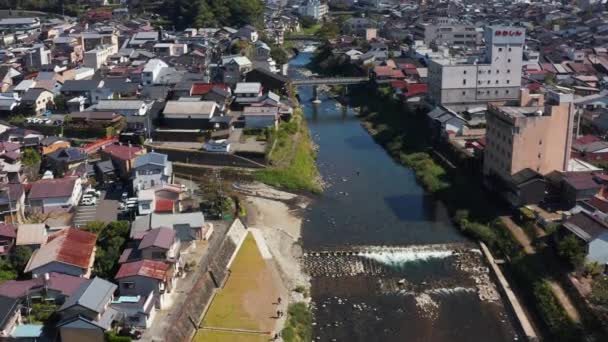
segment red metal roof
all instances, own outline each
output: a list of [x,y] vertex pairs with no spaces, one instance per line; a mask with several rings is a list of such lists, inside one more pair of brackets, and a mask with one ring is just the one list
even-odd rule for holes
[[406,96],[409,97],[421,94],[427,93],[428,89],[428,88],[427,84],[419,83],[411,83],[406,86]]
[[375,74],[379,77],[404,78],[405,77],[402,71],[400,70],[385,66],[376,66],[373,70]]
[[193,83],[191,89],[191,95],[204,95],[208,93],[214,88],[219,88],[224,90],[228,88],[227,87],[226,84],[201,83]]
[[173,212],[174,204],[173,200],[167,199],[156,199],[155,208],[155,212],[159,213],[164,212]]
[[118,145],[110,145],[105,147],[103,151],[108,154],[113,158],[119,159],[124,161],[125,160],[130,160],[136,158],[140,154],[143,149],[142,147],[136,146]]
[[57,244],[58,249],[56,253],[55,260],[72,265],[78,266],[82,268],[87,269],[91,263],[91,259],[94,253],[97,236],[95,234],[74,228],[68,228],[50,236],[49,237],[47,243],[43,248],[55,241]]
[[87,144],[82,147],[82,149],[85,153],[89,153],[97,151],[101,147],[116,143],[119,140],[115,137],[108,137],[110,138],[105,138],[97,140],[91,143]]
[[165,280],[169,266],[169,265],[165,263],[160,261],[146,260],[141,260],[139,261],[131,262],[122,264],[118,272],[115,277],[115,279],[119,279],[127,277],[136,276],[141,276],[161,280]]

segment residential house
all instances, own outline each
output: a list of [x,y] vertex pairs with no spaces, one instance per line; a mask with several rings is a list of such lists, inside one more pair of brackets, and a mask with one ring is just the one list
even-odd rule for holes
[[49,236],[46,243],[38,249],[34,251],[24,271],[26,273],[31,272],[33,277],[44,276],[45,273],[55,272],[75,276],[89,278],[95,257],[97,236],[95,234],[73,228],[67,228]]
[[45,89],[39,88],[31,88],[24,93],[21,99],[21,103],[20,104],[24,110],[34,115],[39,115],[46,111],[48,106],[53,104],[54,94],[50,91]]
[[134,167],[133,168],[133,187],[136,191],[148,189],[172,183],[173,175],[172,164],[168,159],[167,155],[153,152],[142,155],[136,158]]
[[144,116],[149,113],[153,103],[147,103],[142,100],[100,100],[98,103],[88,109],[89,110],[100,111],[113,112],[117,113],[126,117],[133,116]]
[[102,159],[106,160],[110,160],[118,172],[118,176],[123,179],[127,179],[131,176],[131,172],[135,162],[136,158],[146,153],[145,149],[139,146],[121,145],[115,145],[117,144],[107,146],[100,151]]
[[47,242],[47,232],[45,224],[41,223],[39,224],[18,224],[16,234],[16,238],[15,245],[20,246],[29,247],[35,250]]
[[119,179],[116,169],[114,165],[111,160],[105,160],[103,161],[99,161],[94,164],[94,169],[96,180],[99,185],[106,185],[106,186],[115,182]]
[[[14,225],[5,223],[0,223],[0,258],[6,258],[9,254],[13,247],[15,243],[16,237],[16,229]],[[0,295],[2,295],[2,292],[0,292]]]
[[179,260],[180,242],[177,238],[176,240],[175,230],[164,227],[150,230],[145,233],[138,246],[138,250],[141,257],[143,259],[167,262],[175,262]]
[[200,129],[209,128],[210,126],[209,120],[218,114],[218,108],[216,103],[211,101],[168,101],[163,111],[163,125],[170,128],[179,129]]
[[10,127],[0,134],[0,141],[9,142],[19,143],[23,148],[32,147],[38,147],[39,143],[45,136],[36,131],[15,127]]
[[120,296],[111,302],[111,307],[120,313],[129,323],[132,326],[145,329],[150,328],[156,313],[155,303],[156,305],[156,297],[154,291],[150,291],[149,295],[125,296]]
[[31,183],[31,188],[27,196],[27,200],[31,210],[46,213],[60,211],[67,211],[79,203],[82,192],[82,180],[78,177],[64,177],[66,178],[46,179],[42,179],[35,182]]
[[9,183],[7,178],[5,179],[4,188],[0,188],[0,214],[5,222],[17,222],[24,217],[25,203],[25,192],[24,185],[20,183]]
[[608,265],[608,225],[602,220],[586,212],[582,211],[565,220],[563,224],[563,228],[558,235],[562,238],[568,234],[573,234],[582,242],[585,247],[586,257],[586,262],[596,262],[605,267]]
[[88,282],[88,279],[70,275],[52,272],[43,276],[26,280],[11,280],[0,284],[0,295],[20,299],[30,299],[33,297],[42,297],[48,300],[52,299],[56,303],[63,304],[68,297],[74,294],[83,283]]
[[61,317],[61,321],[57,325],[62,342],[105,342],[105,332],[111,328],[114,321],[118,319],[118,312],[113,308],[110,305],[113,300],[115,291],[118,286],[101,278],[97,277],[82,284],[76,291],[57,311]]
[[371,79],[377,84],[385,84],[395,80],[401,80],[405,79],[405,76],[401,70],[399,69],[388,66],[375,66],[370,73]]
[[151,59],[146,65],[143,70],[142,77],[142,84],[146,85],[161,84],[161,73],[163,69],[168,68],[168,65],[160,59]]
[[285,95],[288,89],[289,78],[285,76],[270,71],[264,68],[255,68],[247,73],[245,77],[246,82],[251,83],[261,83],[262,87],[267,90],[271,90],[277,93]]
[[231,99],[232,93],[229,86],[224,84],[202,83],[195,83],[197,82],[191,84],[190,92],[187,94],[190,96],[200,97],[203,101],[213,101],[217,104],[219,112],[226,112],[226,107],[229,103]]
[[242,81],[247,73],[253,69],[253,64],[247,57],[243,56],[238,56],[234,57],[229,57],[223,58],[223,82],[229,84],[235,84]]
[[245,25],[236,32],[235,37],[239,39],[247,41],[253,43],[257,42],[259,36],[255,27],[251,25]]
[[20,303],[19,299],[7,297],[3,295],[0,295],[0,338],[4,339],[8,339],[15,326],[21,322],[21,318]]
[[100,80],[66,80],[63,85],[60,92],[64,96],[69,100],[75,97],[82,97],[86,98],[88,104],[94,104],[98,102],[100,98],[108,100],[112,98],[112,93],[110,90],[103,88],[104,81]]
[[172,228],[176,233],[176,239],[183,243],[198,240],[208,239],[214,231],[212,225],[205,223],[203,212],[192,212],[186,213],[163,214],[153,213],[149,215],[141,216],[137,217],[133,223],[131,229],[131,238],[136,239],[142,239],[146,232],[152,229],[164,227]]
[[277,107],[249,106],[244,108],[242,114],[244,118],[246,128],[268,128],[272,127],[274,128],[278,127],[279,118],[278,109]]
[[22,74],[15,69],[9,66],[0,66],[0,92],[3,93],[7,92],[10,87],[19,83],[19,79],[21,78]]
[[57,175],[63,175],[66,171],[71,170],[86,162],[87,156],[81,149],[73,147],[63,148],[54,152],[50,153],[45,156],[45,164]]
[[235,102],[240,105],[246,105],[258,102],[262,100],[263,93],[263,89],[261,83],[257,82],[249,82],[245,83],[241,82],[236,84],[236,87],[234,93],[236,98]]
[[41,150],[41,154],[44,156],[55,152],[62,149],[68,149],[71,145],[69,140],[61,137],[52,136],[48,136],[40,141]]
[[124,120],[123,116],[114,112],[110,111],[82,111],[80,112],[74,112],[69,115],[71,121],[68,123],[72,126],[78,126],[98,128],[106,128],[112,126],[114,127],[119,126],[120,122]]
[[12,114],[15,109],[19,106],[20,101],[20,97],[19,93],[18,93],[13,90],[13,92],[4,93],[0,93],[0,113],[6,115]]
[[171,293],[175,285],[174,270],[170,264],[161,261],[147,260],[142,260],[131,262],[121,264],[118,272],[115,277],[116,281],[118,282],[121,295],[136,296],[145,296],[151,292],[154,292],[156,299],[155,305],[159,310],[164,308],[165,295]]

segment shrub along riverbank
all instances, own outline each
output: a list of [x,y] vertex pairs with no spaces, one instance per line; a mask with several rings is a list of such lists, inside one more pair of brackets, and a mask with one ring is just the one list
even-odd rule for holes
[[320,177],[316,166],[315,159],[316,153],[314,149],[302,109],[298,107],[295,109],[290,122],[282,122],[277,130],[270,130],[268,133],[268,144],[270,148],[267,156],[270,166],[264,170],[256,171],[254,175],[258,181],[277,187],[292,191],[309,191],[315,193],[322,191]]
[[543,333],[550,341],[576,341],[581,339],[583,331],[587,335],[602,334],[585,323],[584,329],[569,318],[548,285],[546,280],[554,278],[555,269],[547,266],[546,258],[553,257],[541,251],[535,255],[526,255],[519,244],[497,217],[509,213],[503,204],[494,200],[496,196],[486,192],[482,187],[478,171],[461,166],[454,169],[443,167],[441,163],[433,158],[433,142],[425,115],[408,110],[391,97],[390,91],[383,89],[378,90],[376,95],[370,95],[374,91],[364,87],[352,91],[350,97],[351,105],[361,108],[360,116],[363,125],[378,143],[385,147],[388,153],[398,162],[413,169],[419,182],[436,198],[446,204],[456,224],[462,232],[474,239],[484,241],[496,256],[510,260],[504,267],[512,282],[512,286],[520,293]]

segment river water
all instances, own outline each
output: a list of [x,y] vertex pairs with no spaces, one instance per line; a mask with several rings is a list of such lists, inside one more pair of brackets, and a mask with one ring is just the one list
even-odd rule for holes
[[[298,90],[313,140],[319,147],[317,164],[327,188],[313,203],[305,216],[302,234],[306,253],[305,266],[312,275],[312,292],[315,320],[313,340],[325,341],[513,341],[518,336],[512,320],[500,300],[481,301],[476,291],[475,278],[478,274],[463,270],[463,266],[483,267],[475,245],[462,236],[450,222],[446,208],[426,194],[417,182],[412,171],[394,162],[361,126],[355,112],[322,95],[320,105],[311,104],[312,88],[302,86]],[[311,54],[302,53],[290,62],[291,77],[301,77]],[[346,253],[317,253],[330,250]]]

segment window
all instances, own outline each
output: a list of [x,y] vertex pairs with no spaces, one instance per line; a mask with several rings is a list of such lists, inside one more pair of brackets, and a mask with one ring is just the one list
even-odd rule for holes
[[463,96],[466,95],[466,91],[462,91],[462,94]]
[[464,69],[463,74],[467,74],[467,71],[465,70]]
[[498,95],[498,90],[496,90],[495,93],[495,95]]
[[498,84],[499,82],[499,80],[496,80],[495,83]]
[[538,155],[539,160],[541,158],[542,156],[542,155],[540,152]]
[[510,69],[507,69],[507,73],[510,73]]
[[539,145],[542,145],[542,140],[543,139],[539,140]]
[[501,52],[502,52],[503,49],[502,48],[498,48],[498,51]]
[[508,50],[510,53],[512,50],[512,48],[509,47]]
[[123,288],[126,289],[134,289],[135,287],[135,283],[133,282],[123,282],[122,285]]
[[511,61],[510,57],[508,60],[507,58],[507,62],[510,63]]
[[142,205],[141,203],[141,208],[144,210],[149,210],[150,208],[150,204],[148,203],[143,203]]
[[483,82],[480,80],[479,79],[478,84],[481,84]]
[[499,74],[500,73],[499,70],[496,70],[496,74]]
[[488,79],[487,84],[490,84],[492,82],[489,80]]
[[506,90],[505,93],[508,94],[509,94],[509,90]]
[[466,85],[466,79],[463,79],[463,80],[462,84],[465,85]]
[[506,83],[509,84],[510,82],[510,80],[506,80]]
[[491,94],[490,93],[489,89],[487,92],[487,95]]

